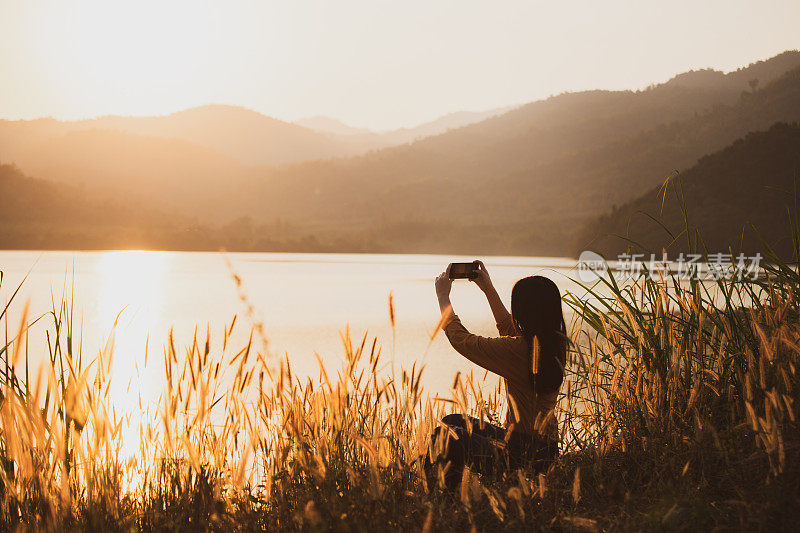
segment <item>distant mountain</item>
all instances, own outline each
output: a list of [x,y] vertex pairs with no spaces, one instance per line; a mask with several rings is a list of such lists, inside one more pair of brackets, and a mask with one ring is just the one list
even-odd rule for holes
[[194,142],[235,158],[246,164],[255,165],[269,165],[353,155],[360,152],[357,148],[348,143],[295,124],[285,122],[242,107],[218,105],[208,105],[158,117],[107,117],[79,122],[74,126],[81,129],[115,130],[160,138],[174,138]]
[[448,131],[470,125],[507,112],[514,109],[514,105],[483,111],[460,111],[447,114],[436,119],[410,128],[402,128],[382,133],[382,136],[387,139],[391,145],[409,142],[444,133]]
[[316,116],[298,120],[294,123],[303,127],[318,131],[342,136],[357,135],[367,135],[376,133],[371,130],[364,128],[358,128],[350,126],[336,119],[318,115]]
[[447,114],[436,119],[413,127],[403,128],[378,132],[366,129],[352,127],[340,121],[328,117],[320,116],[299,120],[296,124],[321,132],[328,133],[356,147],[362,152],[411,142],[431,136],[437,135],[502,114],[514,108],[513,105],[484,111],[461,111]]
[[[727,74],[704,71],[684,74],[642,91],[592,91],[562,94],[426,138],[348,158],[317,159],[275,167],[252,166],[241,162],[249,157],[286,158],[293,146],[307,146],[294,154],[304,157],[328,142],[342,142],[339,137],[280,122],[244,109],[214,105],[165,116],[136,119],[114,117],[71,123],[52,120],[0,121],[0,161],[15,163],[26,173],[109,197],[126,205],[144,206],[194,221],[197,227],[216,227],[237,221],[220,240],[247,234],[237,249],[277,245],[275,238],[258,238],[261,228],[277,228],[282,242],[302,243],[302,249],[457,253],[562,255],[574,253],[578,231],[586,222],[649,191],[674,170],[690,168],[700,157],[721,149],[751,131],[765,130],[775,123],[800,121],[800,52],[790,52]],[[439,129],[468,119],[458,116],[439,122]]]
[[[646,192],[674,170],[688,168],[706,154],[720,149],[748,132],[764,129],[778,121],[800,121],[800,52],[790,52],[728,74],[716,75],[717,83],[703,83],[700,88],[687,86],[685,77],[641,91],[592,91],[564,94],[523,106],[504,114],[404,146],[392,147],[352,159],[306,163],[268,171],[268,180],[254,183],[248,198],[268,198],[275,203],[273,215],[298,218],[329,232],[332,227],[361,227],[374,239],[393,249],[495,253],[572,254],[578,229],[586,220]],[[759,86],[754,92],[747,81],[761,75]],[[774,80],[768,74],[795,67]]]
[[[723,150],[701,158],[698,163],[675,178],[667,188],[655,187],[643,195],[614,209],[611,213],[590,220],[581,231],[576,252],[585,249],[594,250],[613,260],[628,249],[634,253],[660,253],[664,248],[673,259],[681,252],[690,252],[689,238],[696,243],[691,249],[712,253],[753,253],[764,250],[762,244],[750,225],[754,226],[765,241],[784,257],[791,258],[792,247],[788,213],[790,208],[797,209],[795,193],[800,182],[800,123],[778,123],[766,131],[748,134]],[[691,230],[687,232],[678,192],[682,192]]]
[[17,150],[31,150],[34,144],[51,140],[75,132],[91,130],[118,132],[169,140],[189,141],[236,159],[242,163],[250,165],[271,165],[325,158],[350,156],[362,152],[361,148],[351,143],[293,124],[281,121],[242,107],[209,105],[162,116],[148,117],[131,117],[109,116],[96,119],[77,121],[60,121],[48,119],[9,121],[0,119],[0,152],[6,160],[16,158]]
[[0,146],[0,152],[6,160],[16,160],[19,150],[30,152],[37,143],[49,141],[76,131],[98,130],[125,133],[162,139],[188,141],[233,158],[247,165],[277,165],[314,160],[355,156],[371,150],[408,142],[413,139],[443,132],[450,128],[477,121],[499,110],[476,113],[466,112],[449,115],[418,127],[378,133],[365,129],[353,128],[328,117],[315,117],[292,123],[285,122],[242,107],[221,105],[207,105],[161,116],[139,117],[107,116],[95,119],[76,121],[60,121],[48,119],[8,121],[0,119],[0,139],[7,141]]

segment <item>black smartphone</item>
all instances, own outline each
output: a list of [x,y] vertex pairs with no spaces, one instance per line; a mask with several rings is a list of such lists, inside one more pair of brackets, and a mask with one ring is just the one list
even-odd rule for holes
[[472,262],[468,263],[452,263],[449,272],[449,277],[451,280],[458,279],[472,279],[476,277],[479,266],[477,262]]

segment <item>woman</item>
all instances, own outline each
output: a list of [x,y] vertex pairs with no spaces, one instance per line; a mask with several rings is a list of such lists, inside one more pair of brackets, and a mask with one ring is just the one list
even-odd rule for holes
[[563,377],[568,343],[559,290],[550,279],[540,276],[525,277],[517,282],[512,290],[510,314],[506,309],[493,285],[484,264],[478,260],[477,275],[472,280],[485,294],[497,324],[499,337],[487,338],[470,333],[453,312],[449,296],[452,283],[448,269],[436,278],[435,285],[443,322],[443,328],[453,348],[469,360],[505,379],[508,396],[508,410],[505,429],[462,414],[450,414],[442,420],[445,426],[437,428],[433,436],[433,445],[425,463],[427,472],[435,476],[437,465],[445,466],[445,483],[453,489],[461,478],[463,467],[468,465],[475,471],[487,474],[504,472],[532,462],[537,471],[545,470],[558,454],[558,431],[554,408]]

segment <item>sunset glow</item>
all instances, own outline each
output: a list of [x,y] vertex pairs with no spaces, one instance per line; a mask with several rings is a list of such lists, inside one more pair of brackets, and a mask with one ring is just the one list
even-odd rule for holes
[[0,0],[0,532],[5,531],[476,531],[792,531],[800,514],[800,190],[800,1],[789,1],[305,0]]
[[125,419],[122,429],[125,437],[124,457],[135,455],[139,448],[139,426],[146,413],[152,413],[157,399],[164,389],[163,360],[164,324],[168,318],[162,312],[165,297],[169,294],[164,282],[170,263],[169,255],[163,252],[140,251],[105,252],[97,265],[97,272],[101,281],[101,298],[93,315],[107,334],[113,346],[111,368],[109,397],[119,420]]
[[800,3],[787,2],[769,11],[747,1],[650,3],[627,0],[619,2],[453,2],[333,2],[311,1],[285,2],[113,2],[84,0],[77,2],[3,2],[0,8],[0,67],[4,81],[0,89],[0,118],[31,118],[45,116],[74,119],[110,114],[131,115],[162,114],[209,103],[242,105],[288,121],[322,113],[357,126],[384,129],[412,125],[461,109],[481,110],[529,101],[567,90],[642,87],[692,68],[734,69],[747,62],[800,46],[796,32]]

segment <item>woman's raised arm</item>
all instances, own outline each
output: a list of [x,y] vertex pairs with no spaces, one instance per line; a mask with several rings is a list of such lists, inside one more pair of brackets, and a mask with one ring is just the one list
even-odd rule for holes
[[449,295],[452,287],[452,281],[449,276],[450,265],[448,265],[444,272],[439,275],[435,280],[435,288],[440,309],[443,316],[447,314],[452,314],[452,308]]
[[501,335],[510,336],[516,335],[511,316],[502,301],[493,285],[487,269],[482,261],[477,261],[479,268],[477,271],[477,276],[471,280],[483,291],[486,297],[497,325],[498,330]]
[[[474,363],[505,378],[512,378],[516,376],[525,375],[529,372],[530,360],[526,357],[518,356],[519,350],[514,350],[514,344],[518,339],[508,338],[512,335],[502,331],[503,326],[498,323],[501,335],[508,335],[504,337],[492,338],[478,336],[469,332],[453,312],[449,296],[452,285],[452,281],[449,276],[450,265],[446,270],[435,279],[435,287],[442,318],[443,329],[451,344],[459,353]],[[489,300],[496,318],[499,314],[502,320],[504,311],[508,327],[513,330],[510,317],[489,280],[489,285],[494,296]],[[496,299],[495,305],[491,304],[492,299]],[[496,313],[495,306],[499,306]]]

